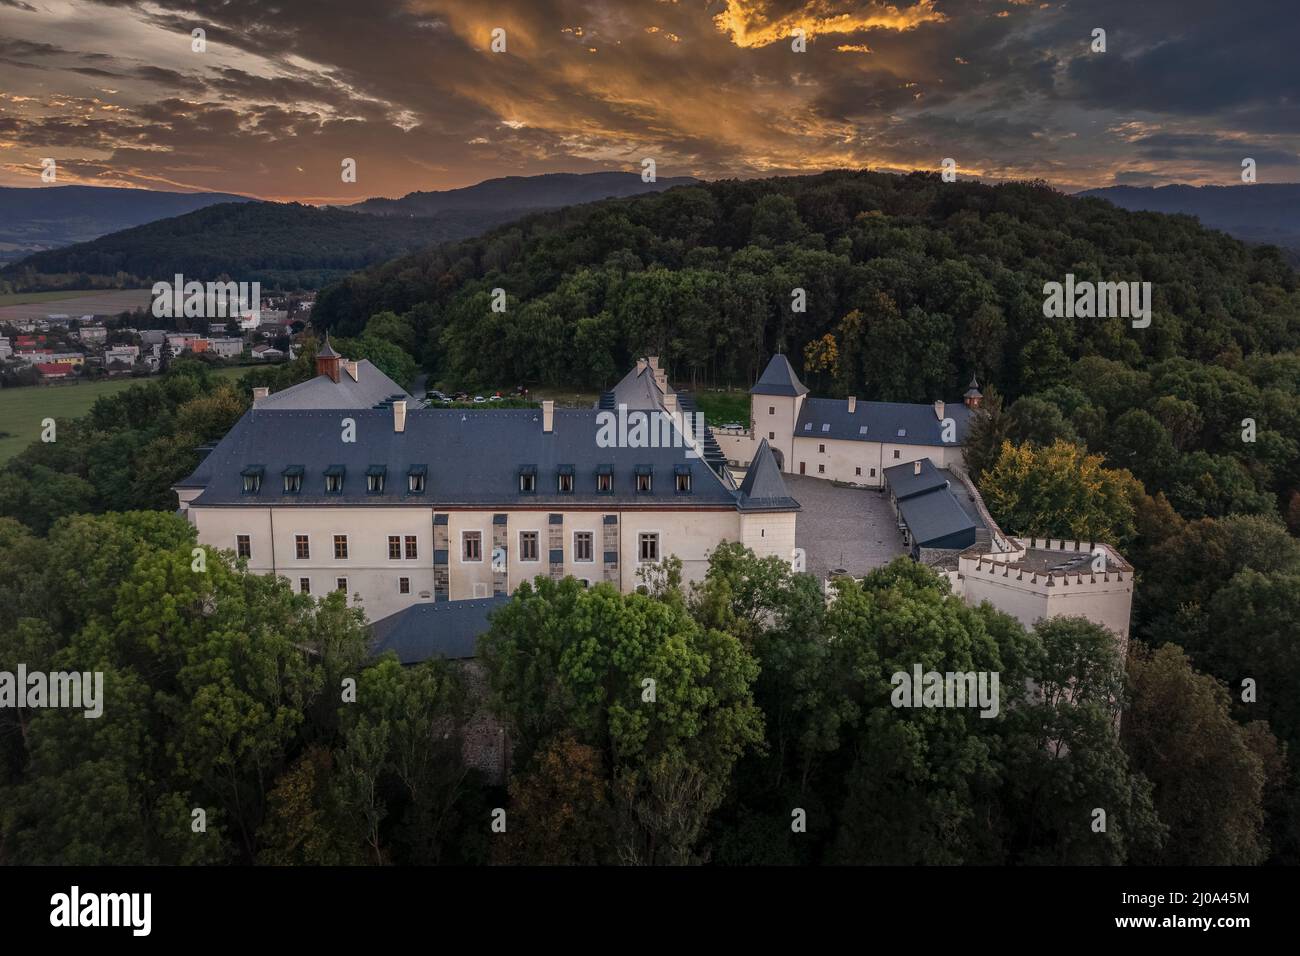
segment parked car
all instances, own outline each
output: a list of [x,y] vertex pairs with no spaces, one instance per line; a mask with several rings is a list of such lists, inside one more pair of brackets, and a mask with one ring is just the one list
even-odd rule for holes
[[480,403],[484,403],[487,401],[483,396],[479,395],[473,398],[473,402],[477,404]]

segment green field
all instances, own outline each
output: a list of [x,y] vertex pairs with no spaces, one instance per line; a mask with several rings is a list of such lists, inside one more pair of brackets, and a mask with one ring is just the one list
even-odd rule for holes
[[[0,436],[0,466],[32,442],[39,440],[42,420],[50,416],[59,423],[85,414],[97,398],[117,392],[136,384],[157,379],[118,378],[99,382],[62,385],[19,387],[0,390],[0,433],[10,433]],[[212,374],[225,378],[237,379],[249,370],[246,366],[215,369]]]
[[12,293],[0,294],[0,306],[9,305],[17,305],[41,302],[54,301],[91,295],[95,294],[95,290],[80,290],[70,292],[66,291],[46,292]]
[[738,422],[748,427],[750,412],[750,397],[748,392],[739,390],[727,391],[699,390],[694,395],[698,410],[704,414],[707,424],[714,427],[731,422]]

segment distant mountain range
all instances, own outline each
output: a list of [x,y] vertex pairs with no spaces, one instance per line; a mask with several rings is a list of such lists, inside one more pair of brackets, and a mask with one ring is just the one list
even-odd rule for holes
[[248,197],[224,193],[183,193],[123,188],[68,185],[33,188],[0,187],[0,264],[18,260],[34,252],[61,247],[161,219],[184,214],[219,203],[248,202]]
[[[496,179],[458,190],[411,193],[400,199],[374,199],[346,207],[324,207],[258,201],[222,194],[184,194],[86,187],[4,190],[12,207],[0,206],[5,232],[30,236],[47,223],[68,223],[62,234],[46,230],[47,240],[0,270],[0,279],[23,291],[79,285],[131,285],[180,274],[201,281],[227,276],[242,281],[260,281],[269,288],[315,288],[359,268],[442,242],[468,238],[532,213],[606,198],[639,195],[697,181],[689,178],[669,178],[645,184],[637,173],[558,174]],[[155,210],[163,217],[127,228],[112,227],[102,211],[113,208],[147,221]],[[83,234],[109,233],[67,245],[73,226]]]
[[1127,210],[1187,214],[1197,216],[1203,225],[1220,230],[1244,241],[1276,244],[1300,255],[1300,184],[1256,184],[1234,186],[1203,186],[1175,185],[1156,187],[1117,186],[1085,191],[1077,195],[1099,197]]
[[434,216],[451,210],[468,211],[505,210],[538,211],[612,198],[658,192],[677,186],[698,183],[693,177],[672,177],[648,183],[643,182],[639,174],[626,172],[600,172],[584,174],[557,173],[526,177],[507,177],[487,180],[473,186],[446,191],[412,192],[399,199],[375,198],[340,208],[350,211],[383,216]]

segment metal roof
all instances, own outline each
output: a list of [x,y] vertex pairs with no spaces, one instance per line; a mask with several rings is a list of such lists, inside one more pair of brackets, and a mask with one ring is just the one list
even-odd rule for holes
[[489,614],[509,601],[509,597],[504,595],[486,599],[418,603],[377,621],[371,627],[371,653],[376,657],[392,650],[401,664],[415,664],[432,658],[465,659],[475,657],[477,638],[489,629]]
[[885,468],[883,473],[896,500],[900,501],[945,486],[948,480],[933,464],[929,458],[919,460],[920,468],[919,475],[916,470],[916,462],[910,462]]
[[411,396],[368,360],[363,359],[358,362],[358,377],[355,381],[345,370],[340,370],[339,382],[334,382],[327,374],[321,374],[309,380],[271,394],[255,403],[258,409],[367,409],[392,398],[411,400]]
[[932,405],[920,404],[858,401],[854,412],[848,412],[848,401],[841,399],[806,398],[803,403],[795,430],[795,437],[821,437],[833,439],[919,445],[941,446],[945,444],[960,445],[964,443],[969,430],[970,410],[962,403],[945,405],[944,416],[954,421],[955,442],[944,443],[942,436],[943,426]]
[[807,394],[808,390],[799,380],[785,355],[778,353],[773,356],[756,383],[750,390],[751,394],[761,394],[793,397]]

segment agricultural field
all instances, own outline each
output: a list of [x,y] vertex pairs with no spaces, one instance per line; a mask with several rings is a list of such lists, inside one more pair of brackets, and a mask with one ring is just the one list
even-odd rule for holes
[[13,293],[0,296],[0,323],[43,318],[52,313],[61,313],[77,318],[85,314],[115,315],[124,311],[147,307],[151,300],[151,289],[132,289],[128,290],[80,290],[40,293]]
[[[0,465],[4,464],[30,443],[39,439],[42,419],[49,417],[61,422],[84,415],[98,398],[152,379],[117,378],[98,382],[0,389]],[[214,375],[235,380],[248,371],[248,367],[229,367],[212,371]]]

